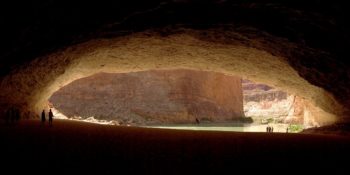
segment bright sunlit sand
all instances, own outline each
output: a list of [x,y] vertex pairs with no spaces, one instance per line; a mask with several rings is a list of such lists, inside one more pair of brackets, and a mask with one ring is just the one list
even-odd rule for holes
[[[229,123],[206,123],[197,125],[193,124],[187,124],[159,125],[145,126],[141,126],[139,127],[152,128],[170,129],[185,130],[192,130],[213,131],[217,131],[250,132],[266,132],[266,128],[269,126],[274,128],[274,132],[278,132],[283,133],[287,132],[287,127],[288,129],[289,124],[260,124],[262,125],[256,124],[245,124],[240,126],[239,127],[237,123],[231,123],[227,122]],[[88,117],[90,118],[83,119],[80,117],[69,118],[58,111],[54,108],[52,108],[53,112],[56,117],[56,119],[65,120],[70,120],[74,121],[92,123],[104,125],[118,125],[118,122],[111,120],[113,121],[102,120],[98,120],[93,117]],[[294,131],[290,131],[288,132],[292,132]]]
[[213,123],[208,126],[194,125],[174,125],[166,126],[168,125],[160,126],[146,126],[144,127],[155,128],[171,129],[184,130],[198,130],[217,131],[225,131],[244,132],[266,132],[266,127],[270,126],[274,128],[274,132],[279,132],[283,133],[287,132],[287,130],[288,124],[280,124],[260,125],[255,125],[235,126],[220,126],[220,124],[217,124]]

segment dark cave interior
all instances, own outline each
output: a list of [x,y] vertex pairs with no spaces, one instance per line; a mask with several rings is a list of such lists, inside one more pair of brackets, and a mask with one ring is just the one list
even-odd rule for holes
[[[344,133],[350,131],[350,72],[347,58],[350,42],[349,2],[343,1],[328,1],[312,0],[308,1],[246,0],[199,0],[101,1],[19,1],[1,2],[0,13],[0,81],[0,112],[3,117],[10,106],[16,106],[24,118],[37,120],[39,111],[46,100],[61,87],[77,79],[89,76],[98,72],[120,73],[159,69],[183,68],[221,72],[263,82],[292,92],[310,101],[315,108],[322,126],[314,131],[319,134],[326,130]],[[11,127],[1,125],[0,132],[5,141],[0,148],[9,150],[4,159],[14,160],[17,155],[19,160],[29,162],[43,158],[53,150],[57,159],[51,158],[59,168],[61,160],[73,159],[62,164],[72,168],[75,162],[80,170],[88,161],[103,164],[95,160],[111,159],[124,165],[135,162],[151,174],[161,174],[173,169],[172,165],[179,163],[183,170],[198,168],[229,170],[235,160],[243,157],[247,161],[253,159],[256,164],[263,160],[260,156],[276,162],[295,162],[301,156],[310,153],[310,161],[317,162],[339,170],[343,167],[337,156],[349,156],[349,140],[347,136],[293,135],[286,135],[284,142],[280,142],[283,135],[250,135],[190,132],[172,132],[157,130],[142,130],[130,128],[99,128],[104,137],[95,132],[84,141],[84,132],[94,131],[74,123],[58,123],[56,128],[41,128],[36,130],[37,123],[27,120],[17,126]],[[109,152],[112,148],[101,139],[121,139],[110,144],[116,146],[116,150]],[[81,144],[93,143],[91,148],[84,148],[74,154]],[[47,143],[51,146],[41,152],[36,148]],[[253,146],[244,147],[250,145],[265,145],[264,150]],[[20,145],[29,148],[16,153]],[[166,165],[161,171],[157,168],[157,164]],[[71,131],[78,134],[64,137]],[[178,143],[180,147],[174,147],[171,143]],[[48,131],[49,137],[40,131]],[[185,135],[185,141],[181,140],[181,134]],[[142,138],[136,142],[133,136]],[[31,134],[41,136],[33,139]],[[115,131],[126,134],[111,134]],[[115,172],[105,169],[104,173]],[[99,143],[94,143],[94,139],[98,138]],[[67,129],[61,133],[60,127]],[[267,142],[262,138],[267,138],[272,142]],[[95,151],[101,147],[107,149]],[[145,151],[140,151],[144,144]],[[292,157],[288,159],[279,155]],[[221,142],[228,144],[222,147]],[[180,164],[181,160],[188,164]]]

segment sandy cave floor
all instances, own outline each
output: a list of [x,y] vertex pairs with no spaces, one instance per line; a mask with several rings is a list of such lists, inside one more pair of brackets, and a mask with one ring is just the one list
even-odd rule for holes
[[[210,173],[215,173],[231,171],[246,171],[253,167],[263,170],[272,168],[277,169],[287,168],[291,171],[300,171],[304,169],[315,171],[322,171],[326,168],[336,172],[343,172],[346,168],[344,158],[350,157],[350,137],[335,135],[311,134],[263,133],[255,133],[207,131],[171,130],[164,129],[101,125],[89,123],[65,120],[55,120],[53,127],[49,127],[47,123],[42,127],[39,120],[24,120],[13,126],[8,126],[2,123],[0,128],[2,169],[8,169],[12,171],[40,172],[40,170],[50,170],[54,172],[99,173],[113,173],[126,171],[132,173],[162,174],[197,173],[201,172]],[[12,168],[19,166],[28,168]]]

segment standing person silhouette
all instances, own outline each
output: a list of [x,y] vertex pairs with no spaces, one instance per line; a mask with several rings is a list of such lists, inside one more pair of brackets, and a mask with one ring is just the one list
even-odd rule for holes
[[52,126],[53,118],[53,114],[50,108],[49,115],[49,125]]
[[196,120],[196,124],[200,124],[200,122],[198,118],[194,119]]
[[11,107],[11,114],[10,123],[13,124],[15,123],[16,113],[16,109],[13,107]]
[[5,121],[6,125],[9,125],[10,123],[12,112],[11,113],[11,108],[7,109],[5,117]]
[[41,114],[41,122],[43,126],[46,120],[45,115],[45,110],[43,110]]
[[15,110],[15,122],[18,123],[21,117],[21,114],[19,109],[17,107]]

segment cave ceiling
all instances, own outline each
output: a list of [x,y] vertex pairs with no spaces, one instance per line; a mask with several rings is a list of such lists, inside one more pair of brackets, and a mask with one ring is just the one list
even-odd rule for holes
[[212,42],[229,43],[229,38],[224,39],[206,38],[205,31],[215,32],[232,31],[241,37],[237,39],[247,46],[267,51],[273,55],[285,57],[290,65],[297,71],[299,75],[312,84],[321,87],[335,96],[338,101],[348,108],[350,104],[350,73],[348,69],[347,52],[350,48],[349,37],[348,3],[339,1],[321,1],[317,0],[305,1],[264,1],[238,0],[234,1],[226,0],[196,1],[191,0],[147,1],[136,1],[132,0],[118,1],[59,1],[53,0],[44,2],[38,1],[16,1],[2,2],[0,14],[0,21],[1,25],[0,32],[1,37],[0,58],[0,77],[3,77],[38,57],[55,52],[70,46],[98,38],[114,38],[148,30],[155,31],[164,37],[188,29],[201,31],[201,35],[194,36]]

